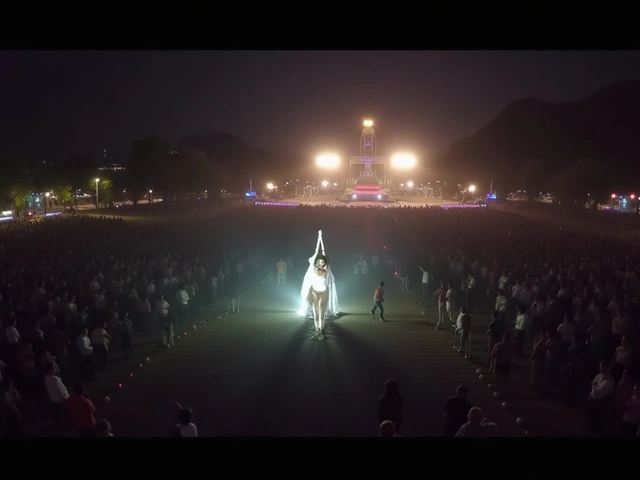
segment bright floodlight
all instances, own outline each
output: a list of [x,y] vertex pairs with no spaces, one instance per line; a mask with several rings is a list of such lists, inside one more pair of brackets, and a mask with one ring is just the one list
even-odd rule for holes
[[325,180],[322,183],[322,185],[325,189],[329,184],[329,182]]
[[363,126],[369,128],[373,126],[373,121],[371,120],[364,120],[363,122]]
[[410,169],[416,166],[416,159],[414,155],[404,153],[400,153],[392,156],[392,165],[394,168],[405,169]]
[[274,185],[273,183],[269,183],[266,185],[268,190],[272,190],[274,189]]
[[408,183],[407,181],[407,186],[408,188],[412,188],[414,185],[415,184],[411,181],[409,181]]
[[340,163],[340,159],[337,155],[333,154],[322,154],[317,157],[316,162],[317,166],[323,168],[337,168]]
[[474,185],[470,185],[468,189],[470,193],[474,193],[476,189],[476,186]]
[[101,181],[100,180],[99,178],[95,178],[95,182],[97,183]]

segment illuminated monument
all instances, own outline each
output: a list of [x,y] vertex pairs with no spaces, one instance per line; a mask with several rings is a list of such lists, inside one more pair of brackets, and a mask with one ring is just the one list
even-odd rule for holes
[[388,186],[387,171],[387,157],[377,156],[376,151],[377,141],[375,131],[373,127],[373,121],[368,119],[363,121],[363,128],[361,133],[360,152],[359,156],[350,157],[349,162],[349,166],[348,187],[355,187],[359,183],[365,183],[371,185],[375,184],[379,188]]

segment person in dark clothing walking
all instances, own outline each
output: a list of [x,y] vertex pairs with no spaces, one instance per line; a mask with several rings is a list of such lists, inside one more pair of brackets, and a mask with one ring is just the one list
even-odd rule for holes
[[399,435],[403,422],[403,408],[404,400],[399,391],[398,381],[391,379],[385,383],[385,393],[380,398],[378,404],[378,420],[379,424],[388,420],[394,423],[395,429],[395,433]]

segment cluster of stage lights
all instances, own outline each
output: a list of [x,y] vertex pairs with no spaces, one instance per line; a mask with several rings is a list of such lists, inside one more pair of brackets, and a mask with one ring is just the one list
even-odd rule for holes
[[[412,154],[408,153],[399,153],[391,156],[391,163],[392,167],[402,170],[408,170],[414,168],[417,163],[416,157]],[[328,153],[319,155],[316,159],[316,163],[318,167],[326,169],[335,169],[339,167],[341,163],[340,157],[335,154]]]
[[[391,156],[391,166],[396,169],[403,170],[413,169],[417,165],[417,161],[415,155],[405,152],[401,152]],[[336,169],[340,166],[341,162],[340,156],[334,153],[325,152],[319,155],[316,159],[316,165],[321,168],[326,169]],[[365,119],[362,124],[365,130],[372,133],[374,123],[372,119]]]

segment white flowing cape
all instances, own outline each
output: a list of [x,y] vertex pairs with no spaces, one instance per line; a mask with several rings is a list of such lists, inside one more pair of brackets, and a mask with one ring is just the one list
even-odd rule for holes
[[[334,276],[329,265],[327,265],[327,280],[328,296],[327,317],[338,317],[340,312],[339,308],[337,292]],[[315,255],[309,259],[309,267],[304,277],[301,292],[302,309],[300,310],[304,313],[305,319],[311,308],[311,304],[308,300],[309,291],[312,285],[314,272],[314,263],[317,255]]]

